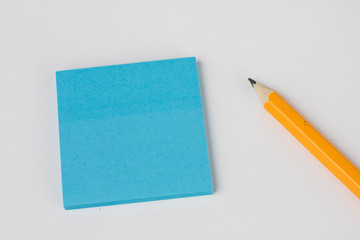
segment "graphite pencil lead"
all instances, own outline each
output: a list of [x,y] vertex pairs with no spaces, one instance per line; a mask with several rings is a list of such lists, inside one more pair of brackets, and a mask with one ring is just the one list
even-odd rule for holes
[[253,88],[255,83],[256,85],[256,81],[250,78],[248,78],[248,79],[251,84]]

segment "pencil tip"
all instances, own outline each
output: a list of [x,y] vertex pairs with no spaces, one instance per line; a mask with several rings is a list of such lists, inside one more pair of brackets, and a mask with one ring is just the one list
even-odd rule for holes
[[248,78],[248,79],[251,84],[253,88],[255,83],[256,85],[256,81],[250,78]]

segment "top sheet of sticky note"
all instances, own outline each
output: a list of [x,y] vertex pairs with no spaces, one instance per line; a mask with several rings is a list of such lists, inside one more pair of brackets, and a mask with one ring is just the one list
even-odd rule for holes
[[212,194],[212,188],[205,131],[196,62],[195,58],[175,59],[72,70],[60,71],[56,72],[60,141],[63,196],[65,209],[70,209],[136,202],[210,194]]

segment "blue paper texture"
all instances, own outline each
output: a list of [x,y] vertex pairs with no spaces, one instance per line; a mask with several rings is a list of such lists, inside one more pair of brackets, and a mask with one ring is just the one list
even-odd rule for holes
[[72,209],[126,203],[212,194],[212,187],[198,76],[195,57],[166,60],[72,70],[56,71],[62,178],[64,209]]

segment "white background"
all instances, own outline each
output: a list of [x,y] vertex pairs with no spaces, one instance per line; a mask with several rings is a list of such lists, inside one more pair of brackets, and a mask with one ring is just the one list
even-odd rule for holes
[[[349,191],[263,109],[246,77],[251,77],[277,90],[353,161],[360,168],[360,111],[359,104],[360,76],[360,2],[356,0],[322,1],[255,0],[243,1],[165,1],[47,0],[0,0],[0,239],[252,239],[360,239],[360,201]],[[196,56],[199,63],[199,71],[215,190],[215,195],[67,211],[63,209],[62,203],[55,74],[59,70],[183,57]]]

